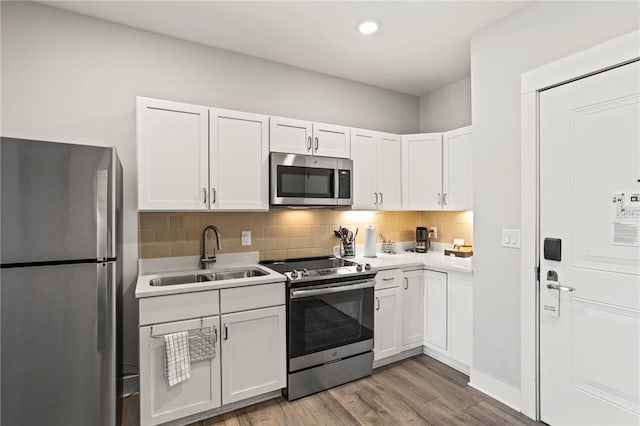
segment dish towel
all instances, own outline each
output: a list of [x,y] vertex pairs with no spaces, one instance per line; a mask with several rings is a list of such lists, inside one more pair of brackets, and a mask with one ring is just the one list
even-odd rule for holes
[[201,330],[193,336],[190,336],[189,340],[190,362],[197,362],[215,358],[215,349],[217,333],[207,333]]
[[173,386],[190,378],[191,370],[189,348],[189,336],[187,331],[183,331],[164,335],[164,371],[166,379],[168,380],[169,386]]

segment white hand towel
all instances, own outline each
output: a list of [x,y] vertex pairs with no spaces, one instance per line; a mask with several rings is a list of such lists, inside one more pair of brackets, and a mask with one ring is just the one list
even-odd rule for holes
[[165,364],[164,368],[165,376],[169,382],[169,386],[173,386],[190,378],[191,369],[190,362],[188,331],[183,331],[164,335],[165,351],[164,356]]

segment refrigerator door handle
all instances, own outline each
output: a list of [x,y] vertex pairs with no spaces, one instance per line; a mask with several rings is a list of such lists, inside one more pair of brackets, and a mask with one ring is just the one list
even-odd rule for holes
[[98,170],[96,177],[96,198],[97,206],[96,210],[97,250],[97,259],[100,261],[106,260],[108,256],[108,241],[109,237],[108,232],[108,200],[109,174],[108,170]]
[[115,278],[113,270],[107,263],[96,264],[97,268],[97,348],[98,352],[107,352],[109,349],[110,334],[109,330],[110,326],[110,313],[111,287],[110,283]]

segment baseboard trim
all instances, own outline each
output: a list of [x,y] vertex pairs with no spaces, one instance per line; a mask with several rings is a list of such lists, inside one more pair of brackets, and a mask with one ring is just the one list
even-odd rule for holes
[[513,409],[520,412],[520,390],[497,379],[490,375],[471,368],[469,385]]
[[403,351],[398,354],[391,356],[378,360],[374,360],[373,365],[374,369],[408,358],[422,353],[422,347],[417,347]]
[[468,376],[470,375],[470,367],[463,364],[455,360],[450,357],[430,348],[426,346],[422,346],[422,353],[435,359],[441,362],[454,369],[459,371]]

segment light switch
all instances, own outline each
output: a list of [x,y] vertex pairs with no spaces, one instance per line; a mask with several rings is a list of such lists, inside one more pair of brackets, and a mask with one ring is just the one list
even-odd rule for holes
[[251,244],[251,231],[242,231],[241,236],[241,245],[244,246],[250,246]]
[[520,248],[520,229],[502,229],[502,247],[513,248]]

